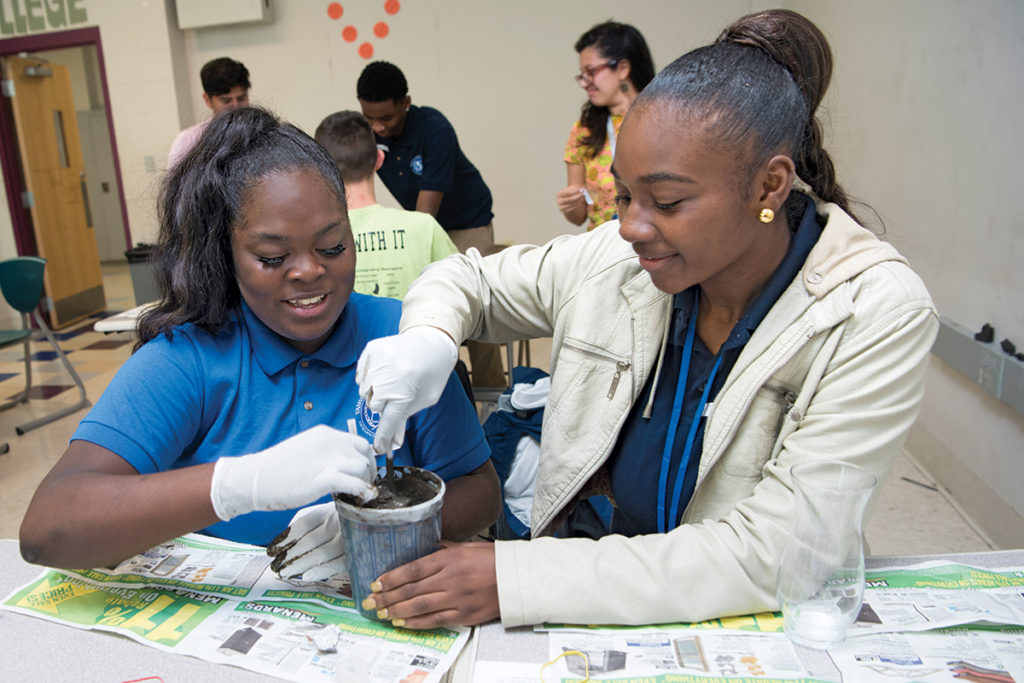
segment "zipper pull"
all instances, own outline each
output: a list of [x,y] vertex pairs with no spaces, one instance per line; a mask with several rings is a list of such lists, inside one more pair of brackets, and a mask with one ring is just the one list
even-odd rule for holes
[[621,377],[622,372],[630,368],[630,364],[628,361],[616,361],[616,371],[612,379],[607,395],[607,399],[612,399],[615,393]]

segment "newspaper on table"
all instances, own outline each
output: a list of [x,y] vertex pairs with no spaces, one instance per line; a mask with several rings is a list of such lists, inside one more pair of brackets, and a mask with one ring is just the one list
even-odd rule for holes
[[[844,644],[826,652],[797,647],[784,635],[781,614],[771,613],[651,627],[587,627],[567,625],[546,625],[549,660],[544,680],[578,681],[586,675],[595,680],[643,683],[706,683],[710,680],[737,681],[853,681],[857,683],[926,681],[931,682],[972,680],[996,683],[1024,682],[1024,572],[1017,568],[991,570],[952,563],[931,562],[905,567],[884,567],[867,571],[864,605]],[[518,683],[525,670],[477,663],[475,680],[481,683]],[[540,665],[534,664],[534,676],[539,675]]]
[[469,628],[416,631],[399,629],[364,618],[356,611],[347,579],[321,583],[281,580],[269,567],[270,561],[263,548],[191,534],[153,548],[110,569],[74,570],[45,570],[35,580],[16,590],[0,604],[1,608],[80,628],[116,632],[158,649],[231,665],[290,680],[349,679],[348,672],[372,681],[439,681],[452,665],[469,637]]
[[199,534],[188,534],[159,545],[127,560],[111,569],[62,570],[104,585],[168,585],[209,595],[267,600],[314,600],[332,607],[355,609],[347,573],[322,582],[310,582],[299,579],[283,579],[269,568],[272,560],[261,547],[229,541]]
[[879,568],[867,571],[864,604],[850,633],[893,631],[922,631],[945,627],[980,623],[1024,625],[1024,570],[1017,568],[988,569],[953,563],[932,561],[904,567]]
[[579,681],[588,672],[591,679],[635,683],[706,683],[710,680],[785,682],[848,681],[858,683],[961,682],[967,680],[1007,683],[1024,681],[1024,627],[990,626],[986,628],[956,628],[922,632],[872,633],[848,638],[843,645],[826,652],[797,647],[783,633],[704,629],[651,629],[589,633],[578,631],[559,631],[549,633],[549,659],[559,659],[546,670],[545,680]]

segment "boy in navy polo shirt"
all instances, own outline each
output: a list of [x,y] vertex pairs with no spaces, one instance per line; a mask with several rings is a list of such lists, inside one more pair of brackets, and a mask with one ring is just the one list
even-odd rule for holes
[[[377,175],[404,209],[429,213],[437,219],[462,254],[474,246],[485,257],[494,247],[492,197],[479,172],[461,150],[454,128],[441,112],[433,108],[412,105],[405,77],[399,67],[387,62],[375,61],[365,67],[357,82],[357,95],[363,113],[373,128],[378,145],[386,154]],[[471,342],[466,344],[470,353],[474,385],[491,387],[505,385],[499,345]]]

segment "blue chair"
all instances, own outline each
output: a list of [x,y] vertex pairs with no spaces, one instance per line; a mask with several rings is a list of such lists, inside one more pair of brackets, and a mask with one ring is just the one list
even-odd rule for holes
[[[57,342],[53,334],[36,310],[43,295],[43,276],[46,260],[40,257],[26,256],[0,261],[0,289],[6,302],[22,315],[22,329],[0,330],[0,349],[20,342],[24,348],[26,381],[24,391],[0,405],[0,410],[5,410],[28,400],[31,383],[31,358],[30,341],[43,338],[47,339],[79,389],[79,400],[75,404],[16,427],[16,432],[20,435],[91,405],[87,398],[83,382]],[[39,330],[32,328],[33,321]]]

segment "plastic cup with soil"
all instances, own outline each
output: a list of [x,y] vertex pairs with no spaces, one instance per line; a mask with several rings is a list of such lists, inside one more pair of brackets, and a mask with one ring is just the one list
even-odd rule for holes
[[445,486],[439,475],[417,467],[395,466],[393,482],[388,482],[384,468],[380,468],[376,482],[379,497],[366,503],[345,494],[334,494],[334,500],[346,546],[346,553],[354,601],[361,614],[378,621],[376,611],[363,609],[362,601],[371,594],[370,585],[383,573],[440,549],[441,529],[441,511]]

